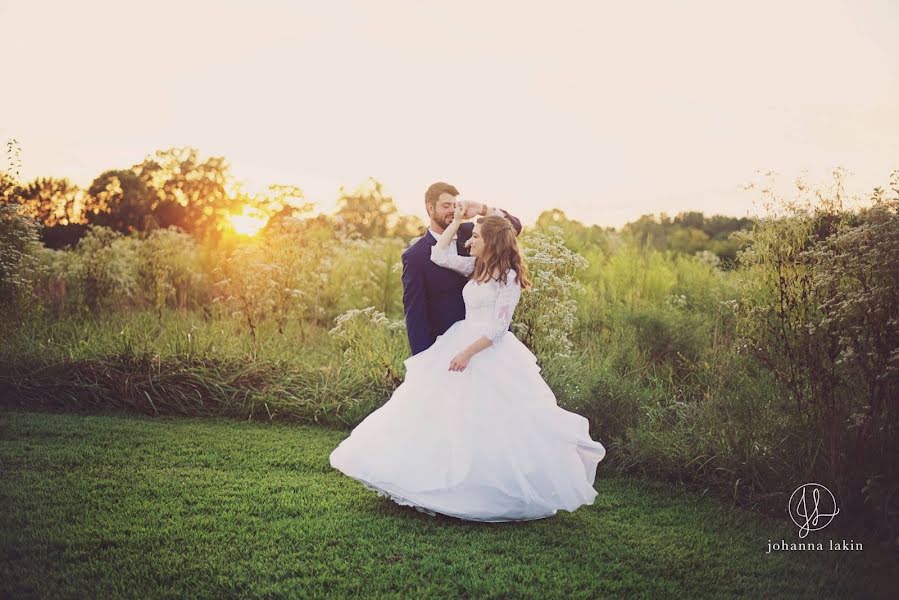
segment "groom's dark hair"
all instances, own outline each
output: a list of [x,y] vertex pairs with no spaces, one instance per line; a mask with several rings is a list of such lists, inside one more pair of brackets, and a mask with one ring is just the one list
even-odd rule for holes
[[431,185],[426,192],[425,197],[426,204],[432,207],[435,207],[440,195],[444,193],[449,193],[455,196],[459,196],[459,191],[453,186],[447,183],[442,182],[438,182]]

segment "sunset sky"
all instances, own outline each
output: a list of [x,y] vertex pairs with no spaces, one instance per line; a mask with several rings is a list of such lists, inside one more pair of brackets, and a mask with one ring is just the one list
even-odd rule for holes
[[67,177],[85,186],[104,169],[130,166],[158,149],[193,145],[203,156],[223,155],[231,162],[233,174],[252,190],[274,183],[298,185],[325,210],[331,210],[341,184],[352,188],[374,175],[405,213],[423,214],[423,190],[437,179],[455,183],[466,197],[505,207],[529,223],[544,209],[556,207],[585,222],[617,227],[644,214],[690,210],[746,216],[756,196],[740,189],[761,170],[776,170],[790,180],[806,169],[811,179],[824,181],[835,165],[853,171],[850,190],[865,191],[885,183],[899,162],[899,2],[892,0],[831,1],[657,2],[325,1],[173,1],[135,2],[0,0],[0,35],[4,48],[4,90],[0,95],[0,141],[19,139],[25,179],[41,175]]

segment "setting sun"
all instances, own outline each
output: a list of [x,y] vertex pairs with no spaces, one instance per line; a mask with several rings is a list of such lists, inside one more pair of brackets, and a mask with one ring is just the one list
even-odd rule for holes
[[243,213],[229,216],[229,220],[234,230],[239,234],[249,236],[255,235],[266,225],[267,219],[259,215],[258,211],[254,211],[245,206]]

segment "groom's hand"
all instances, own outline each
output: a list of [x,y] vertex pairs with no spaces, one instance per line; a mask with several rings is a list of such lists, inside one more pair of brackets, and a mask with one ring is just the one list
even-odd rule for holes
[[473,201],[466,201],[467,207],[463,218],[467,220],[475,217],[480,215],[482,211],[483,205],[482,203]]

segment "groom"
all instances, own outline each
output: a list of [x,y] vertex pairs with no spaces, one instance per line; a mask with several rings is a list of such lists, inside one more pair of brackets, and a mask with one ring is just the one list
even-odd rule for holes
[[[425,350],[454,323],[465,318],[465,309],[461,290],[467,281],[466,277],[454,271],[436,265],[430,259],[430,248],[436,244],[437,238],[453,220],[456,198],[460,192],[453,186],[439,181],[430,186],[425,195],[425,205],[430,221],[428,231],[402,254],[402,274],[404,310],[408,338],[413,356]],[[484,203],[470,202],[464,218],[468,219],[476,216],[499,215],[509,220],[518,236],[522,229],[519,219],[500,209],[487,207]],[[474,223],[462,223],[455,239],[459,255],[470,256],[465,244],[471,236]]]

